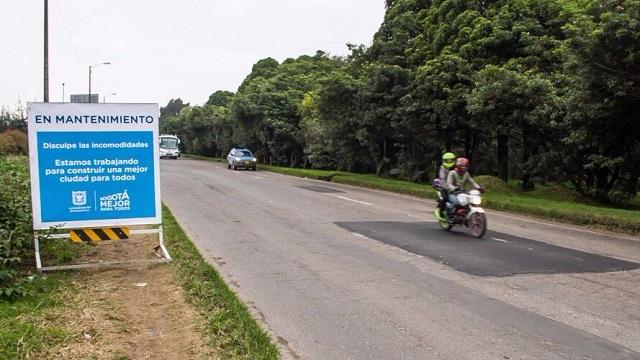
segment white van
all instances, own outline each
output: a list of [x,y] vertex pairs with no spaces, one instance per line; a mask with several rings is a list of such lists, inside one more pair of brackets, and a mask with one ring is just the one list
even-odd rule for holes
[[160,149],[160,158],[178,159],[180,156],[180,151],[179,147],[180,141],[178,137],[174,135],[160,135],[159,139]]

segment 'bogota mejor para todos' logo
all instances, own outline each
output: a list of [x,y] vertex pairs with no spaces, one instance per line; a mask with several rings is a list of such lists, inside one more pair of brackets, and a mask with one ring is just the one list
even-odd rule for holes
[[110,195],[102,196],[99,198],[100,211],[126,211],[130,210],[131,206],[131,201],[126,189],[122,192],[116,193]]

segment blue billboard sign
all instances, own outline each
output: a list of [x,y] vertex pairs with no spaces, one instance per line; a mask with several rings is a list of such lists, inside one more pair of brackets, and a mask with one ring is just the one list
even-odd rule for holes
[[158,126],[158,104],[87,104],[29,103],[28,111],[34,229],[45,229],[53,226],[64,228],[103,226],[114,226],[161,223],[159,169]]

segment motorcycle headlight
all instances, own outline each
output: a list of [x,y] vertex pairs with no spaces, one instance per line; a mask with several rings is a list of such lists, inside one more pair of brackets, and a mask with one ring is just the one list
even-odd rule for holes
[[480,205],[481,203],[481,197],[477,196],[473,196],[475,197],[470,197],[470,203],[474,205]]

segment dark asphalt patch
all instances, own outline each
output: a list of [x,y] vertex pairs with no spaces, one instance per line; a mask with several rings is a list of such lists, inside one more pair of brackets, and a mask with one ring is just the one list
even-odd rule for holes
[[544,274],[598,272],[607,272],[639,269],[640,264],[566,248],[506,234],[488,231],[483,239],[477,239],[461,231],[448,232],[441,229],[437,223],[371,222],[338,222],[335,224],[351,231],[432,259],[464,272],[475,275],[500,277],[518,274]]
[[342,191],[335,189],[325,187],[321,186],[315,186],[311,185],[313,186],[296,186],[299,188],[320,193],[344,193],[344,191]]

